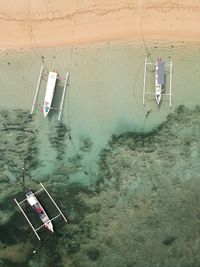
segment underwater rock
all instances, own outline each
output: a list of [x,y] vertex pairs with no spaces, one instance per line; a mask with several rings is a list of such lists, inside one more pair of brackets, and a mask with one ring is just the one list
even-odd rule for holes
[[126,142],[127,147],[128,147],[133,150],[135,150],[136,146],[135,141],[131,139]]
[[28,243],[25,244],[21,243],[22,244],[17,244],[5,247],[6,248],[0,248],[0,258],[8,261],[12,263],[21,263],[23,267],[23,264],[26,260],[27,262],[27,257],[30,252],[32,246]]
[[76,253],[80,250],[80,245],[77,240],[76,240],[72,238],[73,239],[68,239],[67,238],[65,247],[67,251],[69,254]]
[[156,150],[156,146],[151,146],[153,145],[149,146],[145,146],[144,148],[144,152],[147,153],[151,153],[155,151]]
[[12,211],[8,210],[7,211],[5,210],[1,210],[0,213],[0,225],[7,223],[13,215],[14,213],[13,209]]
[[81,220],[81,218],[77,211],[70,211],[68,214],[68,219],[71,223],[75,223],[78,224]]
[[82,222],[79,227],[81,233],[83,233],[88,237],[90,237],[90,232],[91,234],[92,228],[93,227],[91,223],[92,222],[86,221],[84,222]]
[[177,238],[174,236],[169,236],[165,237],[165,238],[162,242],[162,244],[166,246],[170,246]]
[[96,231],[93,229],[92,228],[88,234],[88,237],[91,239],[96,239],[97,235]]
[[91,138],[89,137],[81,137],[80,142],[80,150],[82,150],[84,152],[90,152],[92,148],[93,143]]
[[69,134],[70,130],[66,125],[62,123],[58,123],[55,128],[53,128],[51,132],[49,134],[49,140],[53,148],[56,150],[57,154],[57,159],[62,160],[64,155],[65,155],[67,134],[68,132]]
[[0,183],[9,183],[9,177],[7,175],[3,174],[0,176]]
[[99,250],[96,248],[90,248],[86,253],[89,259],[93,261],[95,261],[99,258],[100,254]]

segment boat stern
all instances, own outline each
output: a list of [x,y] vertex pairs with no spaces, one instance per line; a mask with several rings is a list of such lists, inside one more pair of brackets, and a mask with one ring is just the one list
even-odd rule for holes
[[43,109],[43,114],[45,118],[48,114],[50,110],[50,106],[48,102],[44,102]]
[[45,118],[48,114],[51,108],[51,106],[54,94],[56,83],[58,75],[56,72],[49,72],[48,79],[47,83],[45,97],[44,99],[43,112]]
[[162,85],[158,84],[156,84],[155,93],[155,98],[158,105],[160,104],[162,93]]
[[156,94],[155,97],[157,103],[159,106],[161,99],[161,94]]

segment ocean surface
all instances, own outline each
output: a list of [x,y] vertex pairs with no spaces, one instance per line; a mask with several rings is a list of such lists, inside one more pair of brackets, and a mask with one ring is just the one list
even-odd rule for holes
[[[0,195],[0,266],[130,266],[199,266],[200,262],[197,253],[199,246],[200,234],[198,223],[200,216],[198,204],[200,200],[196,190],[200,184],[199,167],[200,154],[198,132],[200,125],[199,113],[200,93],[199,87],[200,75],[200,44],[196,43],[154,41],[146,43],[140,42],[125,41],[83,46],[48,48],[37,48],[14,50],[0,50],[0,120],[1,126]],[[41,234],[44,241],[39,243],[12,199],[22,200],[24,187],[31,187],[33,191],[39,188],[39,182],[43,182],[68,218],[66,226],[61,218],[55,223],[56,235],[46,235],[44,230]],[[65,99],[61,121],[57,121],[58,113],[53,109],[45,120],[38,104],[32,117],[30,114],[41,65],[45,67],[45,73],[55,69],[63,79],[69,70],[70,76]],[[147,56],[148,61],[154,63],[157,58],[162,58],[168,64],[173,61],[172,90],[172,105],[170,109],[168,96],[163,96],[160,106],[157,105],[153,95],[148,95],[143,106],[142,99],[143,95],[144,61]],[[183,222],[187,228],[181,229],[181,219],[173,217],[180,211],[192,211],[195,206],[194,212],[189,216],[195,221],[196,233],[193,232],[194,225]],[[55,94],[54,107],[59,107],[64,82],[59,80]],[[147,88],[153,92],[154,86],[154,70],[150,66],[147,77]],[[42,192],[41,199],[48,207],[50,214],[55,214],[55,209]],[[43,79],[37,103],[42,105],[45,91],[45,81]],[[191,191],[180,193],[185,187],[185,182],[191,182]],[[166,68],[166,93],[169,87],[169,69]],[[169,204],[157,207],[162,200],[162,189],[164,198]],[[195,247],[186,253],[187,242]],[[176,234],[171,233],[172,224],[177,230]],[[161,221],[163,225],[154,225],[156,220]],[[152,244],[155,249],[144,249]],[[188,154],[183,150],[184,145],[189,150]],[[189,218],[185,212],[181,218]],[[170,162],[177,162],[173,167]],[[164,248],[159,248],[159,241]],[[180,247],[179,242],[186,245]],[[179,156],[176,151],[182,151]]]

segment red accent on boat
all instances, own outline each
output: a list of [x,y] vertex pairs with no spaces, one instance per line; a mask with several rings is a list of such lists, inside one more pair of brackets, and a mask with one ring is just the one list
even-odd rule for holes
[[37,208],[37,212],[40,213],[42,212],[42,210],[39,206],[39,208]]

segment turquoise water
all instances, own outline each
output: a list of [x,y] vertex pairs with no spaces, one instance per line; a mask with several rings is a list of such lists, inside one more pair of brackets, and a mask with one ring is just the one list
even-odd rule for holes
[[[62,121],[69,127],[77,151],[81,138],[90,138],[93,143],[91,153],[87,155],[89,163],[87,167],[88,171],[95,169],[93,159],[97,157],[99,151],[106,143],[113,133],[118,134],[128,130],[139,130],[143,129],[145,115],[148,110],[153,110],[144,129],[150,129],[162,121],[170,111],[166,96],[160,108],[156,107],[154,99],[149,99],[144,107],[142,103],[144,60],[146,56],[146,52],[142,43],[122,42],[115,42],[107,44],[75,47],[71,48],[40,49],[15,51],[2,51],[0,66],[3,71],[1,75],[1,83],[2,89],[0,93],[1,104],[2,108],[14,108],[31,109],[33,99],[42,59],[49,70],[57,69],[61,76],[65,75],[66,70],[70,70],[70,83],[66,97]],[[155,42],[148,44],[148,50],[151,54],[149,60],[156,59],[158,56],[164,58],[168,63],[169,57],[173,62],[174,66],[173,79],[173,109],[181,104],[191,107],[199,103],[199,92],[198,88],[199,80],[199,48],[198,44],[191,45],[186,43],[165,43]],[[50,120],[44,121],[40,113],[37,111],[35,119],[41,138],[41,157],[44,162],[48,157],[49,161],[53,161],[54,153],[48,143],[46,136],[53,127],[56,122],[56,115]],[[153,76],[150,72],[147,87],[153,88]],[[44,90],[41,90],[40,101],[42,104]],[[41,169],[38,175],[39,178],[43,170]]]
[[[0,258],[3,266],[50,266],[185,266],[193,261],[182,261],[182,265],[177,261],[176,246],[177,233],[173,234],[160,226],[160,232],[153,232],[151,224],[155,226],[155,220],[160,216],[163,224],[171,224],[182,223],[179,219],[169,220],[169,215],[164,216],[163,209],[157,206],[164,189],[166,194],[164,200],[169,201],[169,206],[164,205],[165,213],[170,214],[170,201],[167,192],[174,197],[172,204],[178,203],[186,213],[185,207],[196,206],[198,196],[194,194],[194,198],[187,192],[186,196],[192,201],[186,205],[178,198],[176,203],[176,193],[170,185],[174,183],[177,191],[184,186],[185,181],[192,181],[191,193],[198,185],[198,167],[199,153],[197,132],[199,125],[198,112],[193,109],[200,102],[199,79],[199,44],[153,42],[148,44],[146,51],[142,42],[114,42],[88,46],[79,46],[71,48],[57,48],[26,50],[1,50],[0,100],[1,106],[1,145],[4,155],[1,159],[1,203],[2,207],[0,217],[1,232],[8,232],[12,228],[14,238],[8,235],[8,240],[1,234]],[[13,196],[23,199],[22,188],[19,183],[26,162],[25,185],[38,190],[38,182],[44,182],[70,221],[66,226],[60,219],[56,224],[56,236],[41,233],[44,241],[39,244],[27,226],[12,200]],[[29,117],[40,68],[43,62],[48,70],[56,69],[63,78],[66,70],[70,71],[70,79],[65,100],[62,121],[58,123],[56,111],[51,112],[49,119],[43,119],[41,111],[37,110],[33,117]],[[173,105],[171,110],[166,96],[159,108],[152,97],[148,97],[144,107],[142,103],[144,60],[147,54],[150,62],[161,56],[166,62],[173,61]],[[170,113],[179,114],[167,120],[171,128],[158,128],[152,137],[144,137],[141,133],[148,132],[162,123]],[[155,143],[159,146],[159,142],[174,147],[186,156],[174,157],[165,145],[155,151],[153,138],[158,139]],[[161,261],[150,248],[143,262],[141,259],[142,254],[150,243],[151,238],[157,254],[161,253],[165,258]],[[149,72],[147,86],[153,89],[154,73]],[[168,263],[165,248],[176,256]],[[195,238],[195,248],[189,257],[194,258],[199,243]],[[176,108],[182,105],[186,106],[188,110],[177,113]],[[177,163],[173,168],[173,175],[167,167],[176,159]],[[19,257],[9,262],[11,250]],[[47,200],[48,211],[51,215],[55,212]],[[191,157],[191,163],[183,169],[187,157]],[[159,251],[157,243],[164,242],[164,249]],[[44,92],[42,88],[38,100],[42,103]],[[146,223],[147,227],[138,228],[139,222]],[[178,142],[177,135],[184,137],[184,142]],[[149,228],[149,234],[146,242],[142,241]],[[48,257],[55,250],[51,263]],[[14,166],[14,174],[9,169],[10,164]],[[60,89],[59,85],[55,94],[59,97]],[[162,167],[165,175],[161,180],[161,173]],[[188,234],[184,237],[192,240],[192,236]],[[130,132],[135,132],[134,136],[130,139]],[[45,196],[41,194],[41,200],[46,201]],[[179,253],[185,253],[184,246]],[[147,119],[147,111],[152,111]],[[151,141],[149,148],[146,139]],[[27,248],[23,253],[23,244]],[[36,254],[32,253],[34,249],[38,250]],[[123,220],[128,217],[128,223]],[[172,210],[173,215],[178,211]],[[134,234],[136,228],[138,234]],[[44,81],[42,87],[46,86]]]

